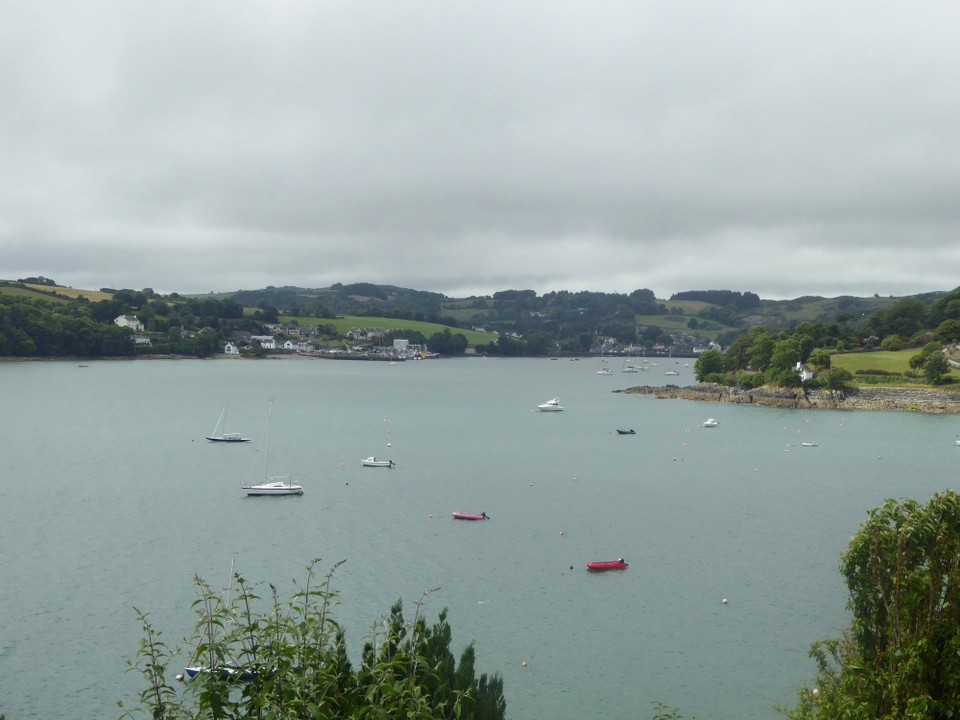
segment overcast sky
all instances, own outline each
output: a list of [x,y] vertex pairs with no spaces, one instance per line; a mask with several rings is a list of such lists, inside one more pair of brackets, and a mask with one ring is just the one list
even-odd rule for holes
[[773,300],[808,295],[905,295],[960,286],[960,4],[953,0],[660,0],[486,0],[474,2],[451,0],[0,0],[0,279],[45,275],[64,285],[198,292],[372,281],[459,296],[515,289],[625,292],[648,287],[660,298],[691,288],[748,291]]

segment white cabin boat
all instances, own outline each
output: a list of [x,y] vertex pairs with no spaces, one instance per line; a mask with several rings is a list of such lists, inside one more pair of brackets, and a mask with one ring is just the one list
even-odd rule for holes
[[554,398],[536,406],[540,412],[555,412],[564,410],[558,398]]
[[374,455],[361,461],[363,467],[383,467],[392,468],[396,466],[393,460],[378,460]]

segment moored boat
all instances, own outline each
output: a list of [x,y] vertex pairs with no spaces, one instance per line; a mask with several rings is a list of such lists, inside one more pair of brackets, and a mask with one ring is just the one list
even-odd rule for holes
[[270,427],[272,423],[272,399],[269,407],[267,437],[264,459],[264,480],[260,483],[240,486],[248,496],[268,496],[303,495],[303,487],[298,484],[294,484],[290,482],[291,475],[273,476],[268,475],[270,440]]
[[222,429],[224,422],[226,408],[224,408],[211,435],[205,437],[208,441],[220,443],[242,443],[249,442],[250,438],[243,437],[241,433],[237,432],[224,432]]
[[396,466],[393,460],[378,460],[374,455],[361,461],[364,467],[383,467],[392,468]]
[[719,421],[713,418],[710,418],[703,422],[703,427],[708,428],[713,428],[719,426]]
[[290,475],[279,478],[269,478],[266,482],[250,485],[244,485],[242,488],[248,496],[303,495],[303,487],[297,484],[293,484],[289,482]]
[[617,429],[617,433],[620,435],[633,435],[635,434],[635,430],[631,429]]
[[454,519],[473,521],[478,521],[490,519],[488,515],[484,512],[479,513],[459,512],[453,512],[452,515]]
[[609,561],[595,561],[587,562],[586,566],[588,570],[593,571],[622,570],[628,568],[628,563],[625,562],[623,558],[618,558],[620,559]]
[[561,411],[565,408],[560,404],[559,398],[556,397],[537,406],[537,409],[542,412],[552,412]]

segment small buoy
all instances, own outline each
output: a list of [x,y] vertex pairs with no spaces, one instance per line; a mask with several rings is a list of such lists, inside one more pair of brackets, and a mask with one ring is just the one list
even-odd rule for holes
[[175,676],[177,681],[181,681],[182,682],[184,678],[184,675],[182,674],[178,674]]
[[572,570],[575,568],[573,567],[575,566],[571,565],[568,567]]
[[522,667],[526,668],[528,665],[529,664],[525,661],[524,660],[521,664],[521,668]]
[[387,447],[392,447],[392,443],[387,442]]
[[560,531],[560,536],[564,536],[564,531]]
[[434,518],[433,517],[432,513],[428,515],[428,518],[430,519]]
[[722,599],[722,604],[727,605],[728,603],[727,597]]
[[342,461],[339,466],[340,466],[341,470],[342,469],[346,466],[345,465]]

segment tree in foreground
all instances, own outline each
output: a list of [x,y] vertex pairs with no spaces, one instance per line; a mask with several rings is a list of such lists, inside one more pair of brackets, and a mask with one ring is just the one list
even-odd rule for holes
[[140,693],[139,707],[124,711],[123,718],[151,717],[155,720],[241,719],[275,720],[351,718],[362,719],[414,718],[426,720],[503,720],[506,712],[500,675],[476,677],[474,644],[467,645],[458,664],[450,650],[452,636],[445,609],[431,627],[421,613],[424,600],[435,590],[427,591],[416,605],[413,621],[405,621],[400,601],[394,605],[389,616],[378,622],[363,650],[359,668],[353,668],[347,654],[344,632],[332,615],[339,598],[329,585],[337,564],[318,584],[315,559],[307,569],[306,584],[297,586],[290,600],[281,601],[274,586],[264,608],[252,586],[238,574],[232,577],[237,596],[225,599],[197,577],[198,597],[193,606],[198,617],[195,632],[196,651],[191,664],[197,675],[192,681],[171,682],[171,671],[181,680],[184,671],[170,667],[178,654],[165,644],[145,613],[137,611],[145,632],[138,655],[130,668],[141,673],[147,686]]
[[784,713],[795,720],[943,720],[960,718],[960,495],[950,491],[934,496],[926,506],[913,501],[890,501],[870,512],[842,559],[841,568],[849,589],[848,607],[853,615],[852,626],[841,638],[818,641],[810,651],[819,668],[815,688],[800,689],[798,706]]

